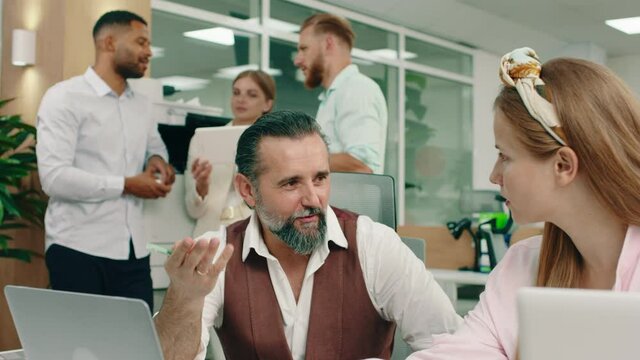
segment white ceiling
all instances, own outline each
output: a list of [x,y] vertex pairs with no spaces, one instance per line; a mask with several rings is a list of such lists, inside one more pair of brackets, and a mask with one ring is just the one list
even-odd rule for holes
[[329,3],[373,16],[380,19],[457,42],[467,44],[500,55],[516,47],[531,46],[546,57],[559,55],[569,44],[592,43],[605,50],[609,58],[635,54],[640,54],[640,35],[628,35],[607,26],[604,21],[610,19],[636,16],[640,16],[640,0],[395,0],[324,0]]

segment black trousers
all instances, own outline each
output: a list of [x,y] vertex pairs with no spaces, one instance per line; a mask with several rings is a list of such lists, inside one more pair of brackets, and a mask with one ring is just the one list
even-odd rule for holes
[[53,244],[47,249],[45,257],[50,276],[51,288],[57,290],[125,297],[141,299],[147,303],[151,312],[153,312],[153,293],[150,269],[150,256],[136,260],[132,242],[130,240],[130,254],[128,260],[116,260],[94,256],[59,245]]

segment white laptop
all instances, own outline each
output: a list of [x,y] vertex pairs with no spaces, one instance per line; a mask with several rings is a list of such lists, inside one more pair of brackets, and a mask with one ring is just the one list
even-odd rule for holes
[[241,135],[249,126],[224,126],[220,127],[203,127],[197,128],[191,141],[196,144],[194,149],[195,153],[195,157],[199,157],[207,159],[211,164],[234,164],[237,145],[239,139]]
[[110,360],[114,359],[125,360],[162,360],[163,356],[149,308],[143,300],[15,286],[8,285],[4,289],[12,316],[27,360]]
[[594,360],[613,359],[617,360],[640,359],[640,293],[548,288],[523,288],[518,293],[519,346],[520,360]]

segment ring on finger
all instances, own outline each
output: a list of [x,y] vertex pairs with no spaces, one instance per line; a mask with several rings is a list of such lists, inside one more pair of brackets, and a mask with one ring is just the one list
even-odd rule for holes
[[199,275],[204,276],[208,274],[208,271],[201,271],[200,269],[196,268],[196,273]]

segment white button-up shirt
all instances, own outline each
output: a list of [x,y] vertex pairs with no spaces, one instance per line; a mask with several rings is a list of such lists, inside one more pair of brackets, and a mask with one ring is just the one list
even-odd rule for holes
[[316,118],[328,140],[330,153],[341,153],[345,152],[360,160],[377,174],[381,174],[384,170],[384,165],[387,129],[387,108],[384,96],[379,86],[371,79],[360,73],[356,65],[351,64],[343,69],[336,77],[328,88],[319,95],[320,103]]
[[138,258],[148,255],[143,228],[142,210],[143,200],[130,195],[123,195],[125,177],[133,176],[142,172],[146,161],[151,155],[159,155],[168,160],[166,149],[159,135],[156,122],[151,118],[151,103],[145,96],[133,92],[129,86],[120,97],[89,67],[84,74],[59,83],[48,90],[42,100],[37,117],[38,142],[36,147],[39,174],[43,189],[50,198],[45,217],[46,247],[54,243],[91,255],[115,259],[127,259],[129,255],[129,238],[133,240],[135,253]]
[[[450,301],[420,260],[402,242],[394,230],[365,216],[360,216],[357,221],[357,233],[358,255],[368,293],[374,307],[383,319],[396,322],[403,337],[413,350],[428,348],[432,342],[432,334],[452,333],[462,321],[455,312]],[[277,259],[271,255],[261,235],[259,222],[254,212],[246,230],[242,250],[242,260],[246,259],[251,249],[266,259],[270,277],[281,312],[286,339],[294,359],[304,359],[305,355],[314,278],[314,274],[324,263],[329,254],[329,240],[346,249],[348,244],[334,212],[329,208],[327,212],[327,236],[325,242],[314,251],[310,257],[297,304],[287,277]],[[204,359],[206,346],[209,340],[208,330],[211,326],[220,327],[223,321],[223,313],[225,277],[221,275],[215,288],[205,299],[202,327],[202,336],[200,352],[196,359]],[[226,242],[225,227],[219,231],[205,233],[202,238],[218,237],[221,241],[221,250]]]

